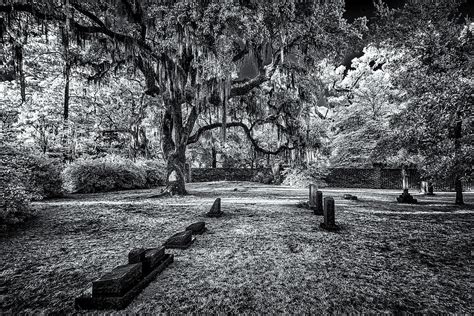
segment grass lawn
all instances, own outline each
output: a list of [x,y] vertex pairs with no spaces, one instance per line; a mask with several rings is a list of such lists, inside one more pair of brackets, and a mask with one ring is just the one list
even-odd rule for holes
[[[189,196],[164,199],[151,199],[146,197],[157,193],[151,190],[130,191],[72,196],[64,199],[36,203],[37,216],[21,228],[0,237],[0,313],[11,312],[73,313],[74,298],[94,280],[117,265],[125,263],[130,248],[159,246],[168,237],[196,221],[205,220],[209,231],[198,237],[192,247],[186,250],[170,250],[175,254],[175,262],[152,282],[124,311],[130,313],[148,312],[201,313],[232,312],[280,313],[401,312],[472,313],[472,224],[474,216],[474,193],[465,193],[466,207],[453,206],[454,193],[440,193],[433,197],[416,196],[421,203],[417,205],[401,205],[394,202],[399,191],[355,189],[322,189],[325,196],[332,195],[336,201],[336,222],[343,227],[337,234],[323,231],[318,227],[322,217],[313,215],[311,211],[296,207],[298,202],[307,199],[307,190],[242,182],[188,184]],[[203,217],[217,197],[222,197],[223,217],[210,219]],[[359,201],[342,200],[343,193],[358,195]]]

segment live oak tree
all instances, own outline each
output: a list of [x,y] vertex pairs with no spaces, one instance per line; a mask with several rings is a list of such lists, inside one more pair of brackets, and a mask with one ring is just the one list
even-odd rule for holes
[[[158,98],[164,107],[162,126],[162,150],[167,163],[167,175],[175,174],[176,180],[169,188],[173,193],[185,194],[185,173],[186,149],[189,144],[196,142],[205,131],[221,128],[223,140],[226,135],[225,128],[236,127],[242,128],[256,150],[270,154],[278,153],[291,146],[288,142],[275,149],[262,148],[252,135],[252,129],[247,120],[228,121],[228,105],[240,106],[242,112],[255,104],[245,104],[247,95],[256,88],[271,87],[276,80],[292,81],[291,89],[297,89],[299,78],[310,71],[315,62],[322,58],[337,58],[359,39],[364,24],[357,20],[351,26],[342,16],[344,3],[335,1],[306,1],[302,6],[292,1],[148,1],[114,0],[104,1],[74,0],[20,1],[8,0],[0,4],[1,24],[1,36],[12,27],[18,35],[25,23],[12,23],[21,20],[42,25],[45,32],[50,24],[59,25],[65,31],[65,53],[72,42],[85,46],[96,43],[107,47],[107,57],[113,63],[125,63],[133,65],[143,74],[148,95]],[[196,123],[206,111],[220,111],[220,121],[195,128]],[[247,76],[241,74],[243,60],[252,60],[254,73]],[[262,120],[267,121],[267,115],[276,114],[267,109],[261,109]],[[267,123],[280,122],[278,118],[269,119]]]

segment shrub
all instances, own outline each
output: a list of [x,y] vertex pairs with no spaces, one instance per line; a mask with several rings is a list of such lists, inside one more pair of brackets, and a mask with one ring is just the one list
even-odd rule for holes
[[266,184],[270,184],[274,181],[273,176],[271,173],[271,172],[258,171],[252,178],[252,181],[255,182]]
[[34,156],[30,155],[30,156],[25,157],[23,164],[29,170],[29,180],[26,184],[26,188],[31,194],[33,199],[40,200],[46,198],[51,198],[63,196],[63,184],[61,174],[63,164],[60,161],[47,158],[40,156]]
[[24,183],[28,182],[28,171],[22,164],[21,155],[10,147],[4,146],[0,146],[0,228],[10,224],[14,224],[22,221],[31,215],[32,211],[30,206],[31,196]]
[[163,184],[163,166],[157,162],[151,161],[140,161],[134,164],[131,160],[113,155],[95,159],[80,159],[68,165],[62,173],[65,189],[72,193],[85,193],[104,192],[116,190],[141,189]]
[[292,167],[288,168],[283,171],[282,174],[283,179],[282,184],[291,186],[300,187],[306,187],[311,184],[315,184],[319,187],[323,187],[327,186],[327,185],[324,179],[327,174],[327,168],[314,165],[308,165],[310,166],[302,165]]
[[165,185],[166,181],[166,167],[164,162],[156,160],[140,160],[135,163],[136,166],[144,171],[146,180],[146,187],[149,188]]

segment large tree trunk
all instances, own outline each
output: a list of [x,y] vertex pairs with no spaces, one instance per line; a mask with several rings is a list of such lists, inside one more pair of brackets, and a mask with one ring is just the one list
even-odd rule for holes
[[211,149],[212,161],[212,168],[217,168],[217,152],[215,148],[216,147],[212,147]]
[[[460,112],[458,112],[457,115],[457,119],[456,124],[454,130],[454,139],[455,155],[455,159],[456,163],[459,163],[460,158],[461,154],[461,148],[462,126],[462,122],[460,116]],[[459,205],[463,205],[465,203],[463,202],[462,183],[459,169],[456,173],[455,183],[455,187],[456,195],[455,204]]]
[[459,205],[463,205],[464,204],[463,197],[462,181],[461,180],[458,176],[455,181],[455,187],[456,195],[455,204]]
[[186,176],[186,165],[185,152],[181,152],[183,153],[178,153],[171,155],[166,158],[167,162],[167,187],[171,194],[185,195],[187,193],[185,188]]
[[165,159],[167,163],[167,186],[164,192],[172,195],[176,194],[181,195],[186,195],[186,190],[185,186],[186,178],[186,151],[188,140],[198,116],[197,111],[195,107],[192,108],[191,112],[188,116],[185,124],[183,124],[183,120],[181,106],[179,103],[175,102],[170,104],[165,113],[162,124],[162,148]]
[[18,74],[19,74],[20,87],[21,97],[22,103],[26,102],[26,82],[24,69],[23,52],[23,47],[19,42],[15,41],[14,46],[16,58],[17,66],[16,64]]

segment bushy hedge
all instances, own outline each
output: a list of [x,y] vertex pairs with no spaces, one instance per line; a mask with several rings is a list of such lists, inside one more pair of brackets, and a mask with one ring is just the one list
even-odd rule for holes
[[31,195],[24,184],[28,181],[28,171],[21,163],[20,155],[10,147],[4,146],[0,146],[0,230],[10,224],[14,224],[20,222],[31,214],[31,209],[30,207]]
[[319,187],[323,187],[327,186],[325,179],[328,172],[327,168],[319,166],[313,165],[299,165],[292,167],[288,168],[283,171],[282,174],[283,179],[282,184],[285,185],[297,187],[307,187],[311,184],[315,184]]
[[271,172],[258,171],[252,178],[251,181],[265,184],[270,184],[273,182],[274,178]]
[[160,185],[164,182],[163,177],[164,165],[151,161],[140,161],[135,163],[128,159],[123,158],[119,156],[112,155],[101,158],[93,159],[80,159],[68,165],[64,170],[62,174],[65,188],[69,193],[85,193],[104,192],[117,190],[138,189],[147,188]]
[[29,176],[29,180],[26,184],[26,188],[31,193],[33,200],[41,200],[45,198],[51,198],[63,196],[63,183],[61,175],[63,165],[61,161],[38,156],[29,155],[24,158],[22,163],[28,170]]
[[149,188],[165,185],[166,171],[166,166],[163,161],[155,160],[138,160],[135,164],[136,166],[144,171],[146,180],[146,187]]

